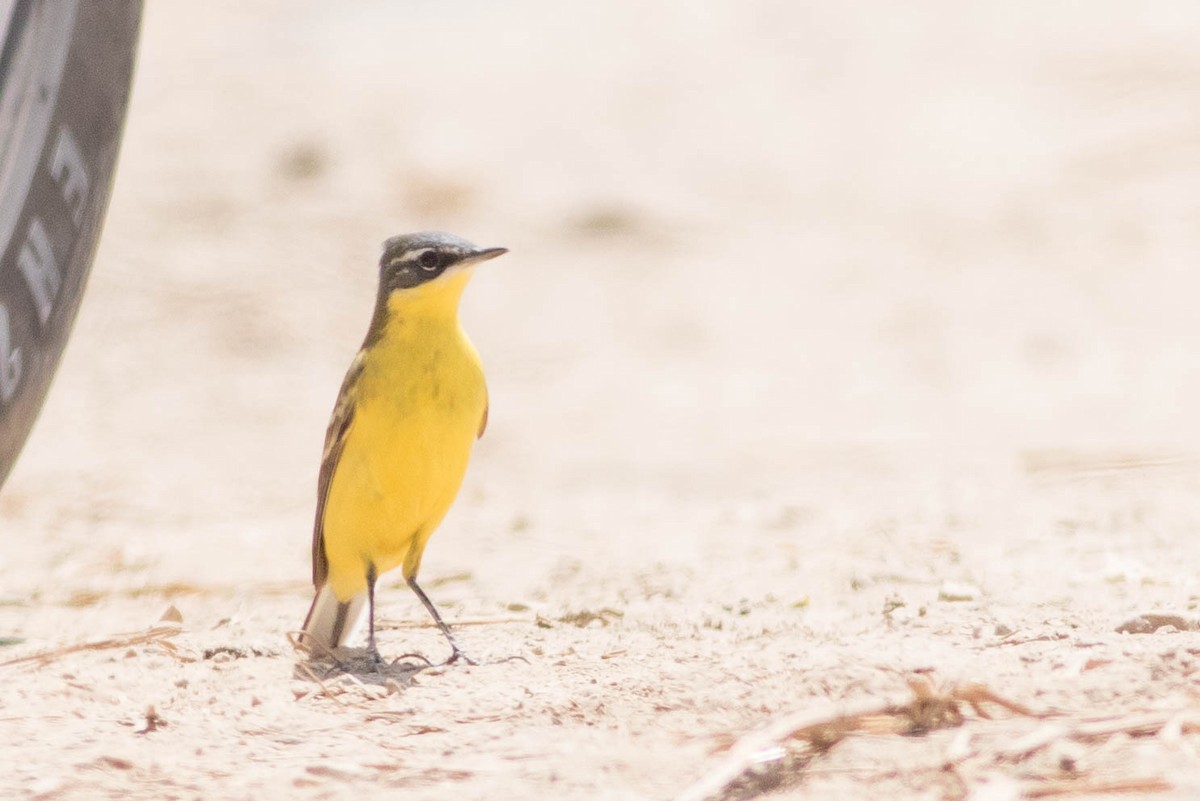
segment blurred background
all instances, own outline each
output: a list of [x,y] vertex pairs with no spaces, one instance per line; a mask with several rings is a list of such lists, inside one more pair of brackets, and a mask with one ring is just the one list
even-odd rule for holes
[[0,500],[6,528],[40,533],[9,539],[6,587],[14,595],[169,582],[295,587],[294,622],[303,614],[316,474],[332,399],[371,315],[379,242],[398,232],[441,228],[513,252],[480,272],[464,300],[463,318],[488,367],[492,412],[460,502],[426,557],[426,570],[445,575],[467,565],[499,591],[528,575],[683,558],[703,565],[726,532],[749,519],[793,526],[822,476],[910,459],[916,474],[942,475],[964,459],[1012,466],[1030,448],[1186,454],[1197,445],[1200,203],[1200,6],[1190,2],[1084,4],[691,2],[626,3],[225,1],[148,4],[118,179],[90,288],[48,405]]

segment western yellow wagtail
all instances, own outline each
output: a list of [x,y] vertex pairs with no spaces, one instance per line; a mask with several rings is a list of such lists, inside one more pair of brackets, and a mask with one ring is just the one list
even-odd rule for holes
[[377,662],[381,661],[375,638],[375,585],[379,576],[398,567],[453,648],[449,662],[470,661],[416,579],[425,546],[457,495],[475,439],[482,436],[487,422],[488,396],[480,359],[457,319],[460,297],[477,264],[508,252],[503,248],[480,248],[452,234],[428,232],[393,237],[384,243],[376,305],[366,338],[345,376],[328,428],[320,470],[312,552],[315,595],[299,641],[311,652],[343,646],[353,633],[366,601],[369,611],[368,653]]

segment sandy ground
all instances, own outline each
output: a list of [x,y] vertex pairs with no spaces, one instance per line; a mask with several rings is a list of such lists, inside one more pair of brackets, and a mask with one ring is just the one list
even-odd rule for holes
[[[755,797],[774,781],[786,798],[1018,799],[1136,787],[1135,796],[1188,800],[1200,794],[1197,603],[1200,559],[1200,314],[1200,8],[1194,2],[1043,4],[1034,12],[992,3],[694,3],[154,2],[147,13],[122,165],[88,296],[48,405],[1,498],[0,635],[20,640],[0,650],[0,668],[0,796],[37,799],[672,798],[740,752],[735,740],[776,720],[909,699],[914,676],[940,689],[977,682],[1047,718],[957,705],[962,722],[913,737],[857,722],[806,759],[804,737],[769,742],[733,790],[718,783],[691,798]],[[307,610],[311,520],[321,439],[339,380],[368,322],[378,243],[389,234],[440,227],[513,252],[478,275],[462,313],[489,369],[492,415],[458,503],[425,554],[425,584],[484,666],[310,679],[286,641]],[[446,654],[412,594],[388,576],[381,594],[384,654]],[[1176,614],[1154,633],[1118,633],[1121,623],[1153,610]],[[145,633],[173,606],[183,623]]]

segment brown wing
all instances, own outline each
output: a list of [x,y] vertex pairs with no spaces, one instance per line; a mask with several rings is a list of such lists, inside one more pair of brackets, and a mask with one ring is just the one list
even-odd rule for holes
[[355,410],[354,388],[363,371],[363,354],[361,350],[356,356],[343,381],[327,431],[318,481],[318,494],[312,546],[312,568],[314,585],[319,589],[324,585],[328,572],[328,561],[324,548],[324,515],[327,498],[337,466],[351,427]]

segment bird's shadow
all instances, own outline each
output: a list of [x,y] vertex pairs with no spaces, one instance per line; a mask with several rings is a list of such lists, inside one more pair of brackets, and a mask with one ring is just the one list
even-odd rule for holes
[[367,685],[408,687],[415,676],[425,670],[444,667],[419,654],[406,654],[389,661],[378,658],[365,648],[343,648],[331,652],[304,654],[294,667],[293,678],[322,684],[346,676],[359,683]]

